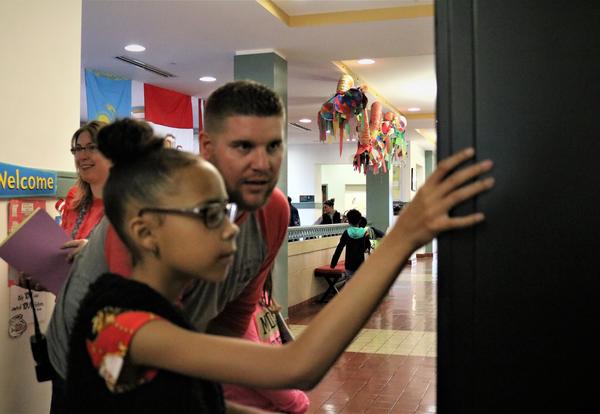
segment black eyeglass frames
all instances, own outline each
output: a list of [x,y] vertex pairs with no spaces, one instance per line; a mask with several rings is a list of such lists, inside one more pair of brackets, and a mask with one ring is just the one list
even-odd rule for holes
[[232,222],[234,221],[237,213],[237,205],[234,203],[214,202],[199,206],[190,208],[169,208],[149,207],[140,209],[137,216],[142,216],[143,214],[148,212],[153,213],[174,214],[187,216],[202,219],[206,227],[210,229],[214,229],[221,225],[221,224],[226,217]]
[[81,153],[86,152],[89,154],[96,152],[98,148],[98,146],[94,144],[89,144],[91,145],[81,146],[70,147],[70,152],[74,155],[78,153]]

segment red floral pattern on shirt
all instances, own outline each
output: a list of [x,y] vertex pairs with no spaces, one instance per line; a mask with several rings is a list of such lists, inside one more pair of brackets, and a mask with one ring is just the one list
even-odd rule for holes
[[112,307],[107,307],[97,312],[92,321],[92,339],[86,340],[87,349],[93,365],[97,369],[100,376],[104,379],[109,390],[116,393],[128,391],[156,377],[159,370],[135,366],[128,361],[127,355],[133,335],[143,326],[147,323],[161,318],[151,312],[125,310]]

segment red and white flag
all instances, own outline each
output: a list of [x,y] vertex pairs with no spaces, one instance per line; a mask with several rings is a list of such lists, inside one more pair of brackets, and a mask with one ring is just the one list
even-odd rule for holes
[[157,135],[164,136],[170,133],[174,138],[174,147],[185,151],[194,152],[193,114],[192,111],[192,97],[181,93],[148,84],[144,84],[144,94],[145,120],[151,124]]

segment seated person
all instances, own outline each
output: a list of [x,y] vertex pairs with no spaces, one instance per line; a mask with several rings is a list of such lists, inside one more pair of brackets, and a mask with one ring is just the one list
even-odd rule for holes
[[335,199],[333,198],[323,202],[323,215],[316,220],[314,224],[316,225],[321,224],[337,224],[342,222],[340,213],[336,210],[334,208]]
[[330,267],[335,269],[342,251],[346,247],[345,259],[346,279],[351,279],[355,272],[364,261],[364,255],[367,249],[370,248],[370,241],[368,235],[363,227],[359,227],[359,223],[362,216],[360,212],[355,209],[350,209],[346,215],[350,227],[344,231],[337,246],[331,261]]

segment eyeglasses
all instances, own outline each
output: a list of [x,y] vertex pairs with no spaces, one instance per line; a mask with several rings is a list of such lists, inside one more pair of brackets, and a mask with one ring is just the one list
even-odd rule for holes
[[94,144],[89,144],[91,145],[81,146],[76,146],[71,148],[70,151],[73,155],[84,152],[86,152],[89,154],[95,153],[98,149],[98,146]]
[[234,221],[237,211],[237,205],[234,203],[211,202],[201,206],[190,208],[163,208],[153,207],[143,208],[138,212],[138,216],[142,216],[143,214],[148,212],[170,214],[174,214],[187,216],[199,219],[202,219],[205,225],[209,229],[218,228],[226,217],[232,222]]

